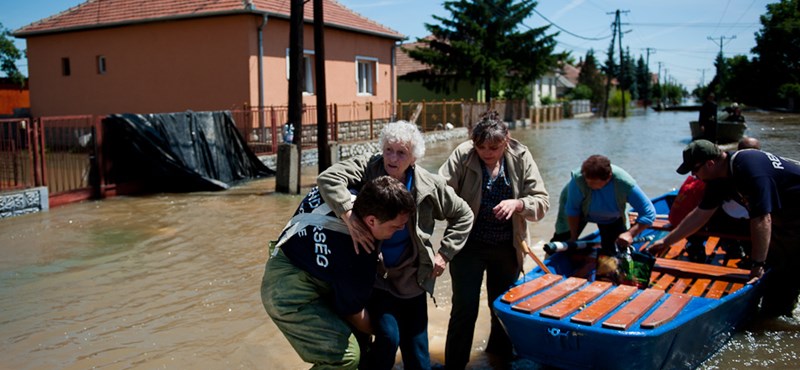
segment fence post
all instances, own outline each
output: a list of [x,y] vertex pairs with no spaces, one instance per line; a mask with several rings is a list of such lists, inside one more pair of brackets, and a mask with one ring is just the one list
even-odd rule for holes
[[374,140],[374,116],[372,102],[368,102],[367,105],[367,109],[369,112],[369,124],[370,136],[370,140]]
[[[90,157],[89,184],[92,189],[92,196],[97,199],[105,197],[105,168],[103,152],[103,141],[102,116],[95,116],[92,135],[94,140],[93,153]],[[94,173],[95,177],[92,177],[92,173]]]

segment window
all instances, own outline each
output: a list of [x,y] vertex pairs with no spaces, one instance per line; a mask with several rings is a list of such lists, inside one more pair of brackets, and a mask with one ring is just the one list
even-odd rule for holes
[[65,57],[61,59],[61,63],[62,73],[63,76],[71,76],[70,59]]
[[96,57],[97,63],[97,73],[100,74],[105,74],[106,72],[106,60],[105,56],[101,55],[100,55]]
[[357,91],[359,95],[375,95],[375,87],[377,83],[377,77],[376,72],[378,63],[376,58],[364,57],[356,57],[356,75]]
[[[315,81],[314,72],[315,68],[314,53],[312,50],[304,50],[304,52],[301,70],[304,77],[303,94],[309,95],[313,95],[315,90]],[[290,77],[289,48],[286,48],[286,75],[287,81]]]
[[303,90],[303,94],[314,94],[314,87],[315,77],[313,72],[314,70],[314,63],[313,56],[309,55],[304,55],[303,60],[304,83]]

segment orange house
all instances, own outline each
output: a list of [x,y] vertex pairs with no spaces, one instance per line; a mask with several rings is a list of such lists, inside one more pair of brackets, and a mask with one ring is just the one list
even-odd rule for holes
[[[31,115],[36,116],[57,116],[82,114],[143,113],[240,109],[249,106],[288,105],[288,64],[290,0],[89,0],[79,5],[16,30],[14,36],[26,39],[29,76]],[[324,0],[325,38],[327,100],[329,104],[380,103],[396,100],[395,68],[394,64],[395,44],[405,36],[355,13],[334,0]],[[306,82],[303,103],[315,106],[313,14],[312,1],[305,4],[304,46]]]

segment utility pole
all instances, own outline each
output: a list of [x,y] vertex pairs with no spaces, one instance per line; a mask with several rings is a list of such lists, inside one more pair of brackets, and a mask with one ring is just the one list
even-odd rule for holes
[[612,38],[611,43],[609,48],[608,57],[606,65],[606,75],[605,100],[603,106],[603,117],[606,118],[608,117],[608,107],[610,90],[610,86],[613,72],[612,68],[613,56],[613,51],[615,40],[617,33],[617,22],[615,21],[612,25]]
[[649,48],[645,48],[646,54],[646,72],[647,76],[645,88],[645,96],[644,103],[645,113],[647,110],[648,104],[650,100],[650,86],[652,81],[652,77],[649,68],[649,57],[651,52],[655,55],[656,49],[648,47]]
[[[729,37],[721,36],[719,38],[719,42],[717,43],[716,39],[710,36],[706,37],[711,41],[719,46],[719,52],[718,56],[719,62],[716,67],[716,80],[721,83],[723,79],[722,73],[723,47],[726,43],[725,44],[725,39],[732,40],[737,37],[734,35]],[[711,84],[714,84],[713,80]],[[714,92],[712,88],[711,92]]]
[[292,126],[294,134],[292,142],[296,147],[297,155],[296,188],[292,189],[285,189],[287,193],[296,194],[300,192],[302,145],[302,88],[305,78],[303,69],[304,59],[303,52],[304,0],[291,0],[290,9],[289,65],[288,112],[288,123]]
[[[625,65],[624,52],[622,46],[622,34],[620,18],[620,12],[619,8],[616,12],[616,22],[617,26],[616,28],[619,35],[618,40],[619,44],[620,62],[620,72],[619,83],[621,95],[622,111],[622,117],[625,119],[626,115],[625,88],[624,83],[626,79],[625,70]],[[625,11],[626,14],[629,11]]]
[[327,104],[326,97],[325,66],[324,29],[323,0],[314,0],[313,4],[314,26],[315,65],[316,75],[315,74],[316,83],[317,123],[318,163],[318,173],[322,172],[332,165],[332,160],[328,140]]
[[701,86],[705,86],[705,71],[709,68],[701,68],[703,69],[698,69],[696,70],[701,71]]

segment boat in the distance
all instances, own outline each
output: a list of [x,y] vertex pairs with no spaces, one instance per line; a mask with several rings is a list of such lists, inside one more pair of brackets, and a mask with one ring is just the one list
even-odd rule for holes
[[[717,143],[721,144],[738,142],[744,135],[747,126],[745,122],[719,121],[717,124]],[[702,139],[703,135],[698,121],[692,121],[689,123],[691,132],[692,140]]]
[[[741,324],[755,311],[761,280],[748,285],[749,270],[737,267],[741,256],[726,255],[723,245],[735,237],[709,235],[705,243],[708,263],[690,262],[684,249],[685,239],[673,245],[663,258],[656,258],[647,288],[596,281],[592,256],[583,258],[587,260],[577,264],[574,253],[556,252],[543,262],[551,274],[537,266],[493,304],[494,309],[513,342],[518,356],[546,365],[562,368],[631,369],[693,369],[719,350]],[[678,193],[674,191],[653,199],[659,217],[654,225],[641,234],[658,239],[664,237],[671,227],[664,217]],[[599,236],[595,233],[581,240],[599,242]],[[649,242],[635,244],[640,249]]]

